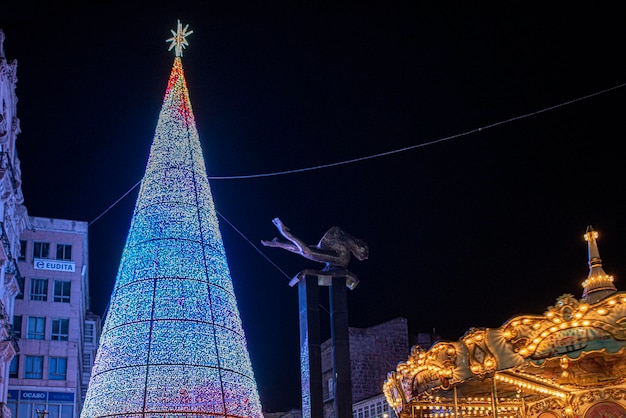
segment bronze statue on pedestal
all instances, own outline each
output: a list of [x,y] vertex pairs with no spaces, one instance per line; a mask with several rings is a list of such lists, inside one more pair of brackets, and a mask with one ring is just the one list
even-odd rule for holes
[[353,273],[346,269],[353,255],[359,261],[367,260],[369,253],[367,242],[353,236],[336,226],[331,227],[323,236],[316,245],[308,245],[291,233],[289,228],[278,218],[274,218],[272,221],[282,236],[289,241],[282,241],[275,237],[272,241],[265,240],[260,241],[264,246],[281,248],[300,255],[309,260],[326,264],[322,270],[316,270],[306,269],[301,272],[292,280],[291,285],[296,283],[298,277],[304,274],[316,274],[322,276],[346,276],[348,281],[347,286],[352,289],[358,284],[359,280]]
[[278,217],[272,221],[286,241],[275,238],[271,241],[261,240],[264,246],[281,248],[300,255],[306,259],[325,264],[322,270],[306,269],[301,271],[289,282],[290,286],[298,285],[301,363],[302,401],[303,418],[323,418],[323,412],[321,349],[319,315],[319,286],[329,287],[331,346],[334,382],[333,389],[333,406],[335,417],[352,417],[352,392],[348,321],[347,288],[353,290],[359,282],[358,277],[346,269],[353,256],[361,261],[368,258],[369,250],[366,242],[347,233],[337,226],[330,228],[316,245],[308,245],[291,233],[289,229]]

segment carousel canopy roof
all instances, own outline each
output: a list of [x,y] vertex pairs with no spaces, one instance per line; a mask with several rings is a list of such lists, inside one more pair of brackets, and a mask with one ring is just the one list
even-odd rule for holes
[[593,388],[622,384],[626,379],[626,292],[617,291],[613,283],[613,277],[604,272],[597,244],[598,234],[590,225],[584,235],[588,245],[589,274],[583,285],[584,289],[581,300],[570,294],[561,295],[542,315],[517,315],[498,328],[472,328],[456,342],[438,342],[427,350],[415,346],[406,362],[399,363],[396,370],[390,373],[384,385],[384,392],[390,405],[399,413],[408,408],[421,408],[444,412],[453,405],[473,416],[481,408],[490,409],[494,398],[498,401],[499,416],[505,416],[509,410],[512,417],[521,405],[538,404],[562,400]]

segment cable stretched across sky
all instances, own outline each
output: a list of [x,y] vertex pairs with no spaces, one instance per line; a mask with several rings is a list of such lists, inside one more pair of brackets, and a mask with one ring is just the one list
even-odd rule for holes
[[[350,164],[400,153],[432,145],[467,136],[506,124],[528,118],[591,98],[622,88],[626,87],[626,82],[594,93],[593,93],[535,111],[520,115],[460,133],[418,144],[398,149],[367,156],[331,163],[297,169],[257,174],[230,176],[208,176],[209,180],[231,180],[267,177],[299,173]],[[141,179],[99,215],[87,224],[90,226],[103,216],[137,187],[141,184]]]

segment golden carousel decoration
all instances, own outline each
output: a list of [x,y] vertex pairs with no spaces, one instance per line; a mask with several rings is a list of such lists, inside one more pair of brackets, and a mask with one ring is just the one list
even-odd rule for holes
[[583,283],[584,291],[580,300],[569,294],[562,295],[543,315],[522,315],[514,317],[498,328],[472,328],[457,342],[437,342],[428,351],[414,346],[407,361],[399,364],[395,372],[390,372],[384,384],[384,391],[387,401],[400,418],[478,418],[482,417],[505,418],[626,418],[626,292],[617,291],[613,283],[613,277],[604,272],[597,245],[598,233],[589,226],[584,236],[588,244],[589,262],[589,276]]

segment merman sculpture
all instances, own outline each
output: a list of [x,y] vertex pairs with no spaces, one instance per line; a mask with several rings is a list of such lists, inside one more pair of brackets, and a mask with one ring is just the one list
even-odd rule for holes
[[[276,237],[270,241],[266,240],[260,241],[264,246],[281,248],[300,255],[309,260],[326,264],[322,270],[316,270],[306,269],[299,273],[297,277],[306,274],[316,274],[320,276],[347,276],[347,285],[350,289],[354,289],[360,280],[346,268],[353,256],[360,261],[366,260],[370,252],[366,242],[353,236],[336,226],[331,227],[322,237],[317,245],[308,245],[291,233],[289,228],[278,218],[271,220],[281,234],[288,241],[281,241]],[[290,284],[294,285],[298,278],[294,278]]]
[[329,288],[332,371],[334,377],[333,394],[333,403],[334,417],[352,417],[352,392],[348,322],[347,288],[353,290],[359,282],[358,277],[346,269],[353,256],[361,261],[368,259],[369,251],[366,242],[351,235],[336,226],[329,229],[316,245],[308,245],[292,234],[287,226],[278,218],[274,218],[273,223],[287,242],[275,237],[272,241],[262,240],[264,246],[281,248],[315,262],[324,263],[322,270],[306,269],[299,272],[290,282],[290,286],[298,285],[300,336],[300,347],[302,394],[302,416],[306,418],[316,418],[324,416],[324,399],[322,393],[322,379],[319,301],[319,287],[324,286]]

